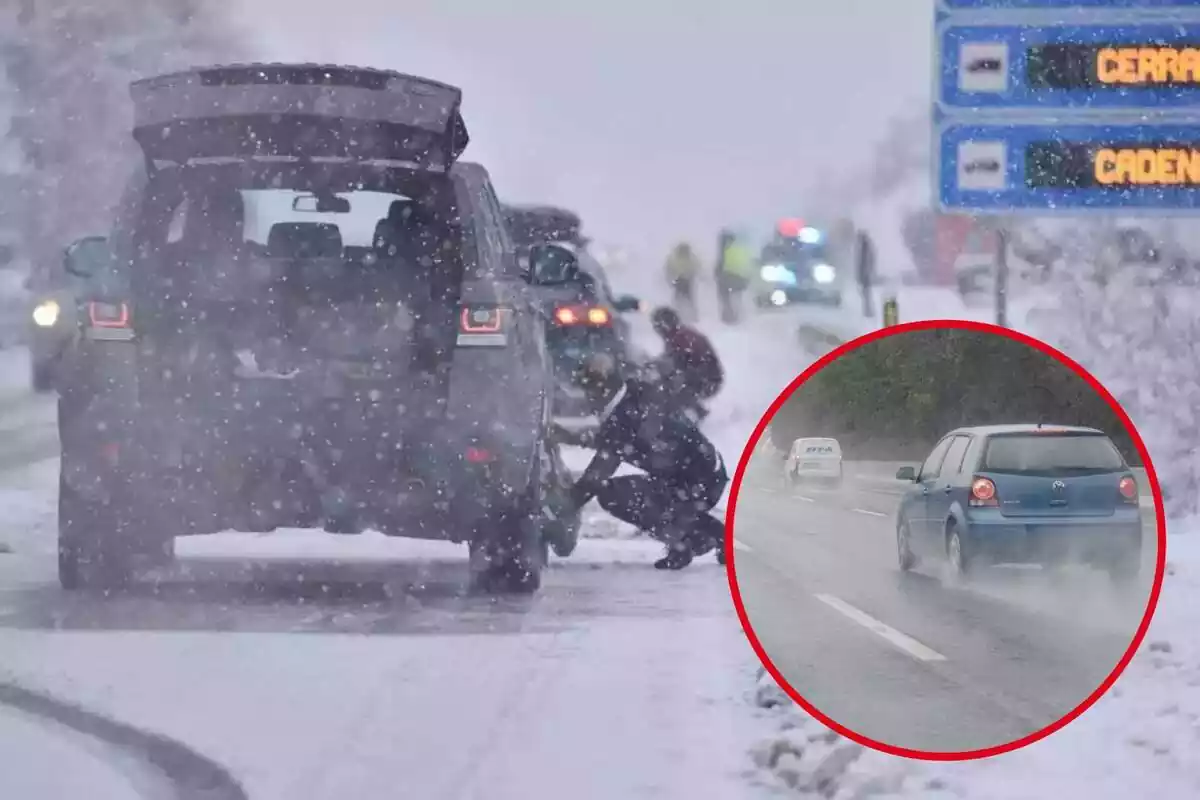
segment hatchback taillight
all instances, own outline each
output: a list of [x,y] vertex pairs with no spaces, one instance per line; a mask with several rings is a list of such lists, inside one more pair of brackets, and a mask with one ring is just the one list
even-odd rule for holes
[[996,487],[993,481],[985,477],[975,477],[971,483],[970,492],[969,505],[977,507],[993,507],[998,505]]
[[467,462],[474,464],[481,464],[488,463],[494,460],[494,454],[488,449],[476,446],[470,446],[465,450],[464,457]]
[[1119,489],[1123,499],[1128,503],[1136,503],[1138,500],[1138,487],[1135,479],[1130,476],[1121,477],[1119,484]]

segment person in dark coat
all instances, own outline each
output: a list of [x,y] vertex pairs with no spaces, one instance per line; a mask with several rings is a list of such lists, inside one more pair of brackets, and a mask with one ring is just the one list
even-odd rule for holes
[[683,408],[693,411],[700,420],[709,414],[703,403],[717,394],[723,386],[723,366],[711,341],[700,331],[683,323],[679,315],[673,308],[663,306],[652,312],[651,319],[654,330],[663,339],[663,352],[657,364],[667,387]]
[[[605,511],[668,545],[666,554],[653,565],[660,570],[678,570],[687,567],[695,557],[717,548],[719,561],[724,564],[724,523],[709,512],[722,499],[729,477],[719,451],[690,420],[673,410],[671,401],[657,384],[641,379],[622,379],[615,360],[602,352],[588,357],[580,367],[578,380],[601,419],[595,431],[571,432],[556,428],[558,441],[595,450],[595,456],[568,494],[560,513],[574,514],[594,497]],[[642,470],[646,474],[612,477],[623,462]]]
[[856,277],[862,299],[863,316],[870,318],[874,316],[872,289],[875,280],[876,256],[873,240],[865,230],[859,230],[856,235]]

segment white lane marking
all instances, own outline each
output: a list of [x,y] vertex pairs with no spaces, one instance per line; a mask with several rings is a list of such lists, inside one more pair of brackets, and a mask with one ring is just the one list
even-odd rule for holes
[[877,517],[884,517],[889,516],[883,512],[879,512],[871,510],[858,508],[852,508],[854,512]]
[[735,550],[741,550],[739,551],[750,552],[754,549],[737,538],[734,538],[733,542],[733,546]]
[[815,502],[815,499],[807,496],[797,495],[797,499],[806,502],[811,503]]
[[906,492],[890,489],[870,488],[867,490],[873,493],[890,495],[895,496],[903,496]]
[[878,620],[846,602],[834,596],[826,594],[815,594],[816,598],[853,621],[861,625],[914,658],[923,661],[947,661],[946,657],[912,638]]

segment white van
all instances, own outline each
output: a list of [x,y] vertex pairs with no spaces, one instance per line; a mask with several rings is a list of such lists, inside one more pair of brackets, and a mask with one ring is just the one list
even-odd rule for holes
[[840,487],[843,477],[842,450],[837,440],[830,438],[800,438],[792,444],[785,466],[785,481],[790,485],[811,481]]

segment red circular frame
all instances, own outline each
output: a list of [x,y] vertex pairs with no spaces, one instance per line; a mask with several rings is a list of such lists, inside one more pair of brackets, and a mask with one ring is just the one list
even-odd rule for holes
[[[781,392],[757,424],[743,451],[734,476],[727,507],[724,544],[732,599],[745,634],[768,672],[788,695],[810,715],[839,734],[861,745],[892,755],[928,761],[966,761],[986,758],[1015,751],[1050,736],[1079,717],[1092,706],[1112,687],[1131,661],[1146,635],[1157,607],[1165,572],[1167,543],[1165,514],[1160,485],[1146,446],[1129,416],[1108,390],[1081,365],[1055,348],[1031,336],[992,324],[963,320],[942,319],[910,322],[875,330],[843,344],[810,365]],[[738,498],[747,465],[770,422],[789,397],[812,376],[841,356],[880,339],[913,331],[949,328],[996,334],[1027,344],[1052,357],[1084,379],[1110,406],[1127,429],[1144,465],[1149,480],[1157,518],[1157,551],[1155,575],[1146,610],[1129,646],[1108,677],[1077,706],[1060,719],[1037,731],[1005,744],[968,751],[951,752],[915,750],[896,746],[868,738],[834,721],[802,697],[783,676],[770,659],[749,622],[737,582],[733,530]]]

